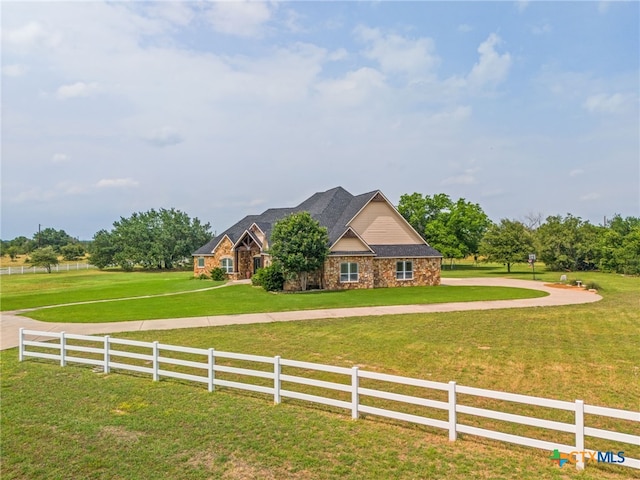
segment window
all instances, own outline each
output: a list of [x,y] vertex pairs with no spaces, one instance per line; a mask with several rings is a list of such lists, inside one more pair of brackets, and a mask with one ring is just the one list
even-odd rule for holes
[[358,282],[358,263],[340,263],[340,282]]
[[198,257],[197,262],[197,267],[200,268],[204,268],[205,266],[205,261],[204,257]]
[[233,259],[229,258],[223,258],[221,261],[221,268],[227,273],[233,273]]
[[412,261],[398,261],[396,264],[396,280],[408,280],[413,279],[413,270]]

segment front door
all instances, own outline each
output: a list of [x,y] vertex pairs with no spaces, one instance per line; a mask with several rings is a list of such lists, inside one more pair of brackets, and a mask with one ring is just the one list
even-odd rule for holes
[[262,264],[261,259],[261,257],[254,257],[253,260],[253,273],[257,272],[257,270],[261,268]]

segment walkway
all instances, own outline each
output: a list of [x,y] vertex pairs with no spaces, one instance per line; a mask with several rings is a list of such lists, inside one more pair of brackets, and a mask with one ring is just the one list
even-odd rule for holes
[[373,316],[394,314],[425,313],[554,306],[588,303],[599,301],[603,298],[596,293],[575,289],[565,289],[548,286],[540,282],[499,278],[443,278],[441,284],[455,286],[494,286],[515,287],[546,291],[549,295],[543,297],[526,299],[445,303],[441,304],[361,307],[247,314],[194,317],[170,319],[101,323],[55,323],[43,322],[17,315],[18,312],[2,312],[0,320],[0,350],[16,347],[18,343],[18,334],[21,327],[35,330],[81,334],[107,334],[126,331],[141,331],[243,324],[364,316]]

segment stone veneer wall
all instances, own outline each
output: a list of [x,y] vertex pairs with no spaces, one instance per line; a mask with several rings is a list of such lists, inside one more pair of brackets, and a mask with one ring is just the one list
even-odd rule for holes
[[260,247],[253,245],[250,250],[245,250],[243,249],[238,251],[238,264],[236,270],[238,272],[237,277],[240,279],[246,279],[250,278],[253,274],[253,257],[260,254]]
[[[194,257],[194,276],[198,276],[204,273],[209,276],[212,269],[217,267],[221,267],[221,260],[224,258],[231,258],[234,262],[234,268],[236,268],[234,254],[232,250],[233,245],[229,239],[225,237],[220,243],[212,256],[205,256],[205,265],[202,269],[198,267],[198,256]],[[229,273],[228,278],[235,279],[236,275]]]
[[[432,286],[440,284],[440,277],[441,263],[440,258],[376,258],[374,261],[374,287],[381,287],[418,286]],[[396,280],[396,261],[413,261],[413,280]]]
[[[324,282],[324,288],[330,290],[358,289],[365,288],[374,288],[374,274],[373,257],[369,256],[329,256],[325,263]],[[359,280],[356,282],[340,282],[340,263],[358,263],[358,268]]]

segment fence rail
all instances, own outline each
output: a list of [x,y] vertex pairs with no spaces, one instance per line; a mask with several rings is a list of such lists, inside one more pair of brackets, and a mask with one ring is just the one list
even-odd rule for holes
[[[18,274],[41,273],[48,272],[47,268],[32,266],[12,266],[0,268],[0,275],[14,275]],[[82,263],[78,262],[76,263],[59,264],[51,266],[51,272],[59,272],[80,270],[93,269],[98,268],[88,263]]]
[[[608,456],[584,446],[586,436],[640,447],[640,435],[585,426],[585,415],[611,418],[640,424],[640,412],[587,405],[581,400],[569,402],[457,385],[454,381],[443,383],[361,370],[356,366],[349,368],[285,359],[205,349],[113,338],[109,336],[91,336],[20,329],[19,342],[19,361],[32,357],[59,361],[61,367],[71,362],[97,366],[107,374],[114,368],[152,375],[154,381],[159,381],[161,377],[174,378],[206,384],[211,393],[218,386],[241,389],[270,395],[277,405],[285,397],[349,410],[353,419],[357,419],[362,413],[404,421],[447,430],[452,442],[462,433],[545,450],[562,452],[567,460],[581,470],[588,459],[609,461],[619,453],[605,452]],[[550,430],[573,435],[572,445],[482,428],[458,422],[458,414]],[[520,404],[573,413],[573,421],[568,423],[460,404],[458,395]],[[424,407],[442,412],[439,419],[425,416],[362,403],[362,398],[383,400],[413,406]],[[383,390],[380,383],[391,389],[395,384],[419,388],[421,393],[435,392],[442,400]],[[640,470],[640,460],[624,456],[618,465]],[[320,372],[340,377],[338,382],[313,378],[309,372]],[[314,393],[296,391],[295,385],[312,386]],[[241,363],[235,366],[219,364],[220,360],[232,360]],[[363,380],[373,382],[377,388],[366,388],[360,385]],[[318,389],[332,392],[333,397],[316,394]],[[240,381],[239,377],[251,377],[255,383]],[[253,368],[247,368],[246,363],[258,364]],[[283,382],[290,386],[282,388]]]

